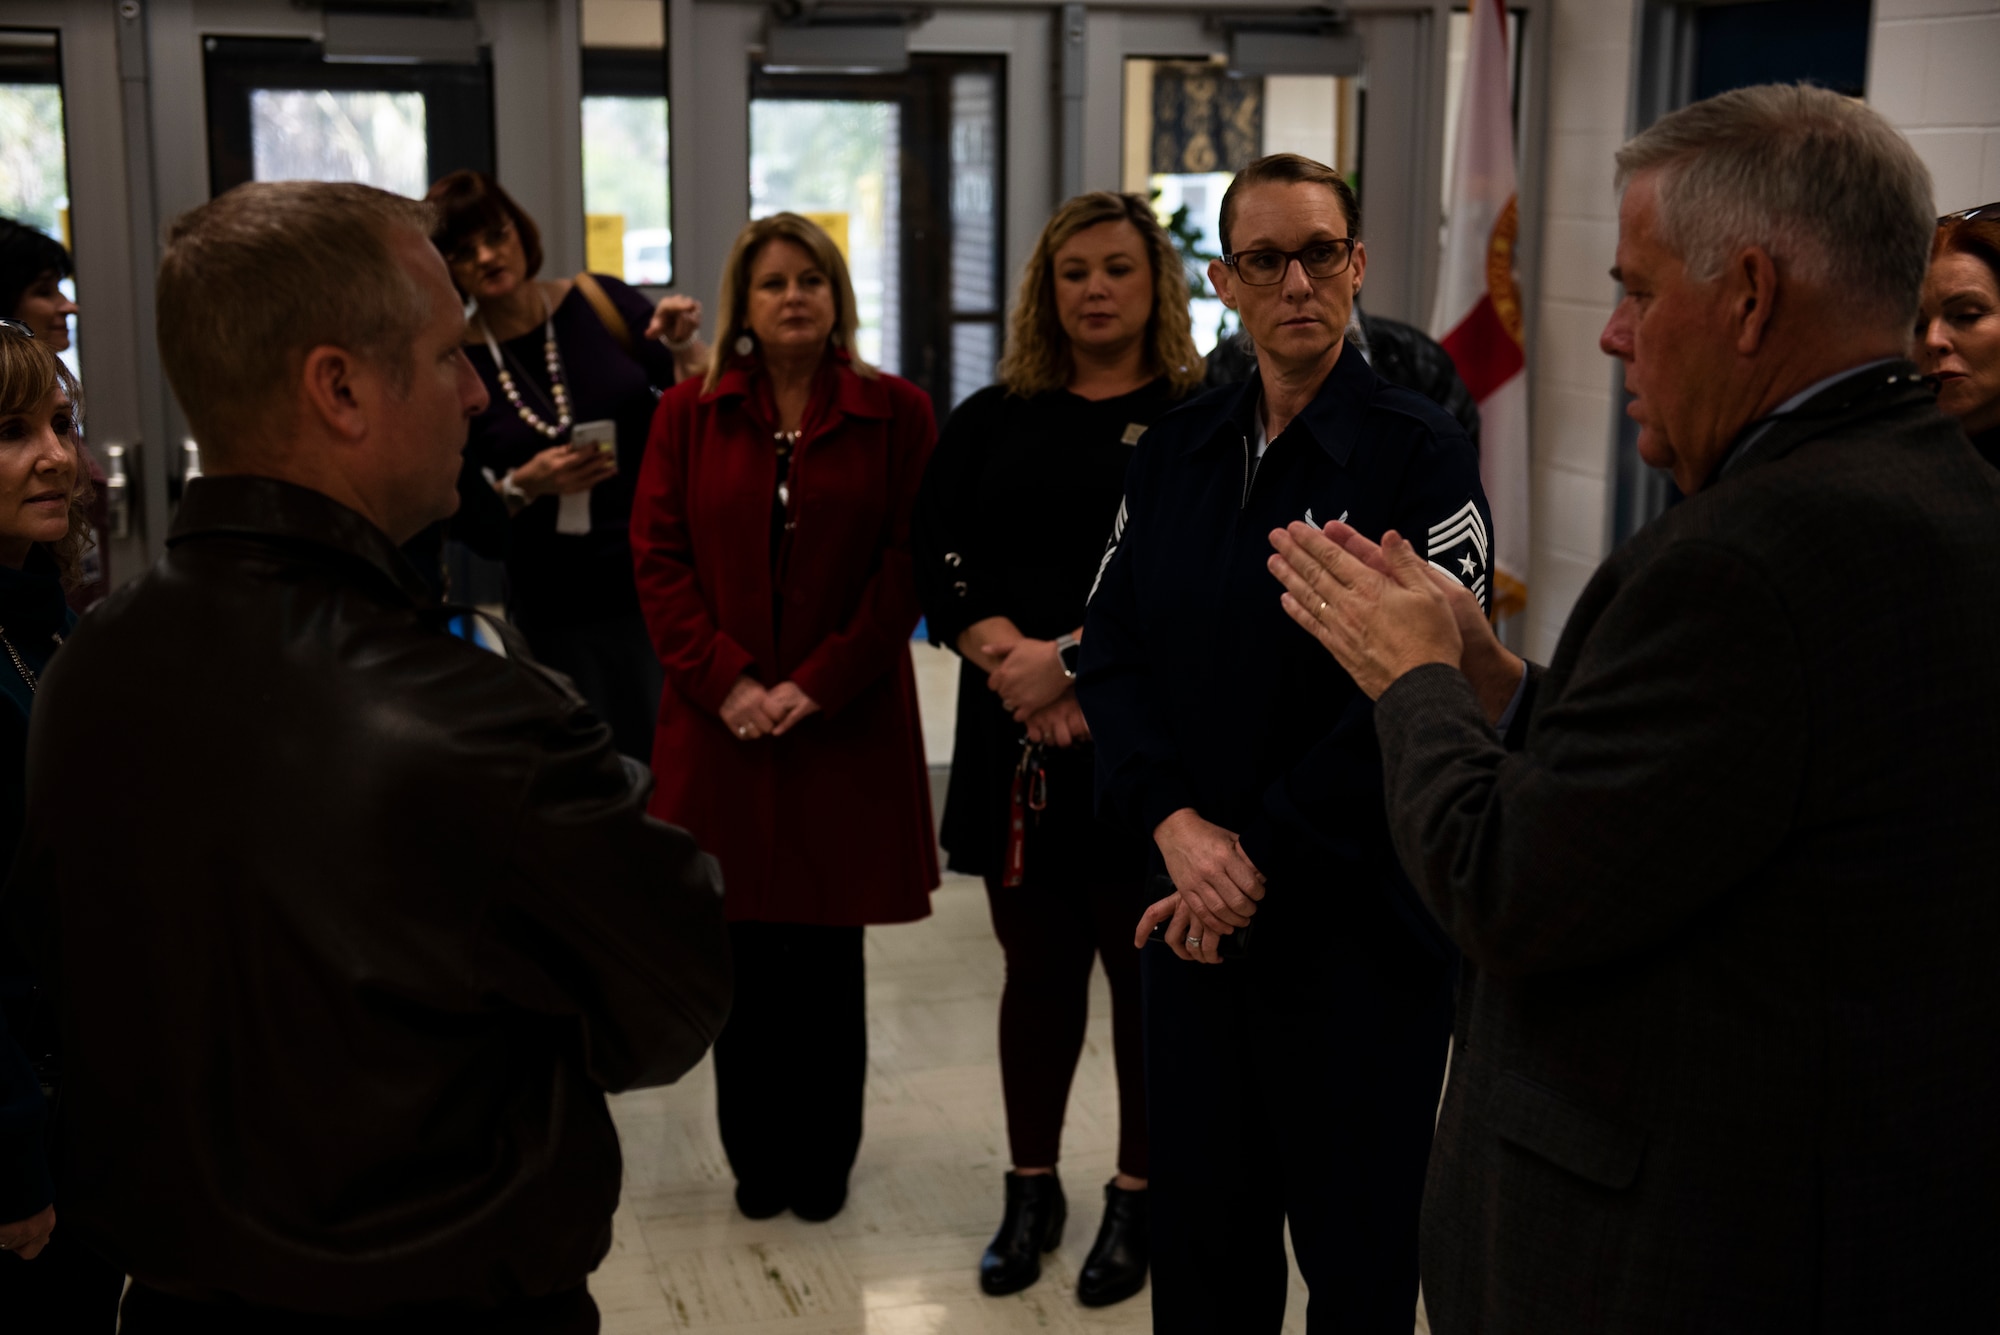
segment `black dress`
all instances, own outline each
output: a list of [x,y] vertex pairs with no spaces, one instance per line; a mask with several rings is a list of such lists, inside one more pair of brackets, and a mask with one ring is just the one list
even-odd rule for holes
[[[930,640],[956,652],[959,634],[985,617],[1006,616],[1028,637],[1047,641],[1078,629],[1122,499],[1125,469],[1140,435],[1178,401],[1164,376],[1127,395],[1095,402],[1061,390],[1023,399],[996,385],[980,391],[955,408],[940,435],[913,517],[913,551]],[[1010,787],[1025,735],[975,668],[960,672],[954,755],[941,835],[952,871],[997,877],[1005,854]],[[1120,870],[1146,854],[1124,833],[1094,820],[1091,746],[1044,749],[1049,807],[1041,814],[1035,852],[1078,869]]]
[[[629,540],[633,490],[659,393],[674,383],[673,358],[659,342],[642,337],[653,308],[643,296],[611,276],[597,275],[598,282],[623,319],[632,350],[627,352],[580,290],[574,287],[553,311],[553,324],[575,422],[614,421],[619,472],[589,492],[590,532],[579,536],[557,532],[558,498],[545,496],[525,508],[508,526],[505,556],[509,584],[508,613],[541,662],[567,674],[614,734],[619,750],[643,763],[650,759],[663,676],[639,611]],[[465,451],[467,471],[484,470],[499,478],[556,443],[528,426],[505,395],[490,349],[477,342],[466,349],[490,396],[489,408],[472,422]],[[541,323],[498,346],[526,406],[546,423],[557,419],[545,352],[545,329]]]
[[[985,877],[994,927],[1007,961],[1000,1011],[1000,1060],[1011,1156],[1015,1167],[1056,1166],[1069,1091],[1084,1039],[1093,959],[1102,961],[1111,996],[1113,1049],[1119,1092],[1118,1170],[1142,1180],[1149,1174],[1138,958],[1130,937],[1145,900],[1145,836],[1097,819],[1094,808],[1094,749],[1087,743],[1037,749],[1046,781],[1046,808],[1025,816],[1023,877],[1011,887],[1004,878],[1014,772],[1023,752],[1024,730],[1001,705],[977,667],[960,670],[955,749],[941,837],[953,870]],[[1061,390],[1024,399],[992,386],[963,402],[947,420],[921,489],[912,524],[913,559],[932,640],[955,650],[961,632],[985,617],[1005,616],[1030,638],[1051,640],[1079,628],[1121,504],[1126,468],[1138,438],[1176,402],[1164,377],[1117,399],[1091,401]]]

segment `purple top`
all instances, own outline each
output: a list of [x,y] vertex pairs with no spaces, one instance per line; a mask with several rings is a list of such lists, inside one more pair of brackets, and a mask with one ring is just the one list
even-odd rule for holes
[[[628,537],[633,488],[659,393],[675,381],[671,355],[658,341],[644,338],[654,304],[617,278],[595,276],[625,320],[635,351],[626,354],[581,291],[573,288],[554,311],[553,323],[574,422],[610,420],[616,423],[619,474],[591,492],[591,533],[573,536],[555,532],[558,499],[544,496],[512,519],[507,561],[511,589],[510,610],[529,622],[576,624],[638,612]],[[471,423],[466,458],[499,477],[555,443],[524,423],[501,389],[490,350],[481,340],[466,349],[491,398],[488,409]],[[544,350],[544,327],[540,325],[499,345],[524,404],[545,422],[556,420]]]

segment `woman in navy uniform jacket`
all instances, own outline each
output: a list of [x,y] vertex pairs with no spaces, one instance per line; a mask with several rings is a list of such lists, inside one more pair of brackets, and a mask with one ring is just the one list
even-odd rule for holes
[[1408,1332],[1417,1291],[1417,1216],[1448,1039],[1457,956],[1407,885],[1390,844],[1370,702],[1278,604],[1267,568],[1270,530],[1299,519],[1429,536],[1429,558],[1485,597],[1492,529],[1472,447],[1459,425],[1429,400],[1381,380],[1343,336],[1366,268],[1352,191],[1327,167],[1281,154],[1239,173],[1222,204],[1223,256],[1210,275],[1257,342],[1259,376],[1171,412],[1142,441],[1127,476],[1125,504],[1087,615],[1078,692],[1098,750],[1099,803],[1148,835],[1175,890],[1145,912],[1137,937],[1165,922],[1166,940],[1143,951],[1157,1332],[1277,1332],[1286,1295],[1285,1224],[1313,1295],[1308,1330]]

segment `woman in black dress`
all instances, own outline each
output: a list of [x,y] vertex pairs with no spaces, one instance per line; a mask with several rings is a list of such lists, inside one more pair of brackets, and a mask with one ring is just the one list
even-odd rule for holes
[[1099,191],[1067,201],[1047,224],[1022,278],[998,382],[967,399],[947,420],[918,501],[912,534],[918,581],[932,639],[962,656],[954,759],[941,837],[954,870],[983,877],[1008,969],[1000,1016],[1001,1062],[1012,1158],[1003,1223],[981,1260],[981,1288],[996,1295],[1019,1291],[1039,1279],[1041,1255],[1059,1244],[1067,1207],[1055,1169],[1065,1105],[1084,1036],[1093,956],[1102,956],[1111,988],[1120,1106],[1119,1174],[1106,1189],[1106,1215],[1079,1281],[1079,1299],[1092,1307],[1121,1301],[1144,1287],[1146,1142],[1137,960],[1131,926],[1145,902],[1146,849],[1093,817],[1092,750],[1071,682],[1086,601],[1119,509],[1127,460],[1146,428],[1200,383],[1203,363],[1192,342],[1183,265],[1145,198]]
[[634,480],[660,392],[706,366],[706,349],[695,341],[700,303],[674,295],[655,303],[608,274],[541,280],[541,241],[532,219],[486,174],[460,170],[437,181],[427,196],[441,211],[434,242],[447,261],[455,285],[472,303],[466,350],[489,392],[489,407],[471,424],[453,532],[485,555],[504,555],[509,575],[508,613],[541,662],[568,675],[612,732],[620,751],[644,763],[650,756],[663,677],[638,606],[628,537]]

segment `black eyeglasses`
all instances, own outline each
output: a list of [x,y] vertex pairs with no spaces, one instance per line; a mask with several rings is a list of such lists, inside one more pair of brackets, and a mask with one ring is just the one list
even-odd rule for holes
[[1351,262],[1356,240],[1350,237],[1317,242],[1298,250],[1286,251],[1271,249],[1252,250],[1222,256],[1221,261],[1235,269],[1240,280],[1248,285],[1265,286],[1281,283],[1291,263],[1297,261],[1307,276],[1314,279],[1330,278],[1344,272]]
[[28,325],[12,319],[0,319],[0,328],[32,340],[35,336],[32,330]]
[[1938,220],[1940,225],[1958,221],[1971,221],[1987,215],[1994,215],[2000,218],[2000,200],[1973,208],[1941,216]]

